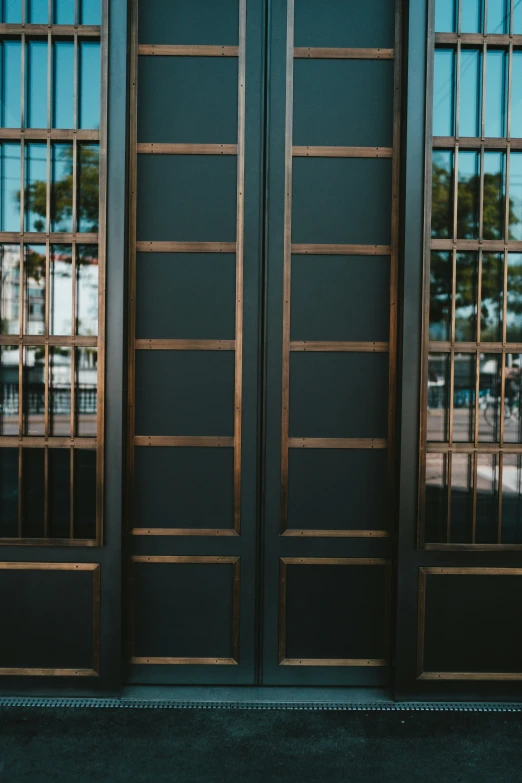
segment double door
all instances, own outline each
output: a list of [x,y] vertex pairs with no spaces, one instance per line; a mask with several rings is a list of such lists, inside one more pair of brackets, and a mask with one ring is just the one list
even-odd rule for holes
[[140,683],[312,685],[386,685],[392,663],[394,515],[394,451],[398,218],[399,16],[391,0],[329,0],[326,4],[311,0],[179,0],[135,0],[132,24],[129,329],[126,646],[127,681]]

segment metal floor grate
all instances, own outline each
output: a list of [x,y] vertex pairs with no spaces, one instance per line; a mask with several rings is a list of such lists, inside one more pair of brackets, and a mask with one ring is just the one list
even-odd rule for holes
[[251,702],[229,701],[145,700],[90,698],[51,698],[23,697],[2,697],[0,701],[0,708],[28,707],[37,708],[76,708],[135,709],[150,709],[249,710],[323,711],[337,711],[362,712],[377,711],[402,712],[522,712],[522,703],[460,703],[456,702],[436,703],[405,702],[401,703],[381,703],[294,702]]

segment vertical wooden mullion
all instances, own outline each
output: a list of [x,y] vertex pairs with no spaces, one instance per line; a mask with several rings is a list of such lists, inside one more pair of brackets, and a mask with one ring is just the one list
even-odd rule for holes
[[282,394],[281,464],[281,494],[280,527],[281,534],[286,530],[288,510],[289,413],[290,394],[289,390],[290,374],[290,307],[291,285],[292,189],[292,149],[293,127],[293,89],[294,67],[294,0],[288,0],[287,9],[286,84],[285,139],[285,186],[284,231],[283,286]]
[[[401,99],[401,76],[402,50],[401,27],[402,20],[401,9],[401,3],[396,2],[395,29],[394,80],[394,115],[392,165],[392,223],[391,227],[392,249],[390,277],[389,355],[388,425],[388,495],[390,499],[390,508],[394,508],[395,476],[395,419],[397,391],[397,310],[398,288],[399,227],[400,165]],[[394,525],[395,521],[392,516],[390,526]]]
[[237,173],[237,209],[236,232],[236,300],[235,323],[235,389],[234,412],[234,529],[239,534],[241,519],[241,471],[242,449],[242,386],[243,364],[243,299],[244,277],[244,192],[245,170],[245,109],[246,87],[246,0],[240,0],[239,5],[238,101]]
[[[101,76],[100,95],[101,113],[99,157],[100,164],[99,191],[99,230],[98,259],[98,325],[97,360],[98,364],[96,473],[97,480],[96,501],[96,540],[100,546],[103,542],[104,479],[105,475],[105,388],[106,344],[105,340],[106,328],[106,253],[107,187],[107,123],[108,101],[108,48],[109,2],[105,0],[102,4],[101,47]],[[74,226],[75,233],[79,227]]]
[[129,100],[130,134],[129,141],[130,155],[129,178],[129,281],[128,345],[128,438],[125,516],[127,530],[133,527],[135,447],[134,443],[135,429],[135,376],[136,354],[136,214],[137,198],[136,194],[137,178],[137,119],[138,89],[138,0],[132,0],[131,7],[130,34],[130,93]]

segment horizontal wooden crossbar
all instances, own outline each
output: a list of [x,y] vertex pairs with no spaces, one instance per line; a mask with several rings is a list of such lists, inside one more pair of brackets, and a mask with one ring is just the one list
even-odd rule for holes
[[451,444],[440,442],[428,442],[425,450],[429,453],[452,453],[471,454],[475,453],[482,454],[498,454],[502,453],[509,454],[522,455],[522,444],[505,444],[501,447],[499,444],[482,442],[476,446],[472,443],[468,443],[460,442]]
[[46,141],[47,139],[73,142],[74,138],[78,141],[99,141],[100,137],[100,130],[87,130],[81,129],[77,130],[67,129],[24,129],[0,128],[0,140],[25,140],[29,141],[38,140]]
[[285,537],[314,538],[390,538],[389,531],[379,530],[349,530],[345,529],[329,530],[320,530],[286,529],[281,535]]
[[235,351],[235,340],[183,340],[161,339],[138,339],[135,343],[136,350],[146,350],[193,351]]
[[18,335],[0,335],[0,345],[15,346],[39,346],[43,345],[56,346],[85,347],[98,347],[98,337],[68,336],[53,336],[31,335],[25,335],[21,337]]
[[509,149],[522,150],[522,139],[513,139],[485,137],[484,139],[477,137],[434,136],[432,142],[432,147],[440,149],[445,149],[454,147],[474,149],[481,149],[482,147],[492,149]]
[[28,36],[46,36],[50,33],[56,37],[71,37],[77,34],[81,37],[101,37],[101,27],[93,25],[81,25],[77,27],[73,25],[66,25],[54,24],[50,25],[42,24],[0,24],[0,35],[16,35],[20,36],[24,33]]
[[431,239],[431,250],[451,250],[455,247],[457,250],[466,251],[479,250],[481,249],[486,252],[522,252],[522,241],[485,240],[479,241],[480,240],[459,239],[455,240],[449,239]]
[[168,45],[140,44],[138,48],[138,54],[144,56],[188,56],[211,57],[238,57],[239,51],[239,46],[214,46],[192,45]]
[[230,448],[234,447],[234,437],[230,437],[184,436],[135,436],[134,440],[135,446],[146,447],[175,447],[202,448],[225,447]]
[[137,252],[178,253],[236,253],[236,242],[229,243],[219,242],[170,242],[148,241],[137,241],[136,246]]
[[34,436],[0,436],[0,448],[16,448],[20,447],[25,448],[64,448],[87,449],[96,449],[97,443],[96,438],[88,438],[78,437],[74,438],[66,437],[47,437],[42,436],[38,437]]
[[496,34],[466,33],[435,33],[435,44],[456,44],[460,41],[461,44],[473,44],[481,46],[485,43],[492,45],[503,45],[508,46],[511,42],[515,45],[522,45],[522,35]]
[[360,439],[338,438],[295,438],[289,438],[288,444],[289,448],[328,449],[387,449],[387,441],[384,439]]
[[430,341],[428,350],[432,353],[517,353],[522,353],[522,343],[509,343],[505,344],[499,343],[490,343],[484,342],[480,343],[464,342],[451,343],[446,341],[444,342]]
[[390,256],[392,251],[391,246],[385,245],[366,245],[344,244],[292,244],[291,248],[292,254],[299,255],[347,255],[364,256],[368,255],[375,256]]
[[26,244],[45,244],[48,239],[53,244],[70,244],[74,243],[82,245],[85,244],[98,244],[98,234],[88,233],[77,233],[73,234],[67,233],[51,233],[47,234],[43,232],[39,233],[35,232],[15,233],[17,232],[0,232],[0,243],[15,244],[19,244],[22,240]]
[[290,344],[290,351],[295,352],[389,352],[389,343],[385,342],[346,342],[324,341],[292,341]]
[[186,155],[237,155],[237,144],[176,144],[164,143],[160,144],[156,143],[138,143],[137,148],[138,154]]
[[394,59],[394,49],[368,48],[337,48],[315,47],[295,47],[294,52],[294,58],[325,59],[369,59],[373,60],[388,59]]
[[339,158],[392,158],[393,152],[393,148],[379,147],[359,147],[337,146],[293,146],[292,151],[293,157],[316,157]]

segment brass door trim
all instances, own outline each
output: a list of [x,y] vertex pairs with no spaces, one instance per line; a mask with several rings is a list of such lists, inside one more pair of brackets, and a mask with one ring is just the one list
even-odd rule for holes
[[[130,558],[131,565],[135,563],[150,564],[201,564],[232,565],[233,569],[232,577],[233,581],[232,614],[232,657],[228,658],[213,657],[174,657],[134,656],[132,651],[134,647],[133,610],[132,604],[130,607],[128,629],[128,640],[129,664],[152,665],[239,665],[240,661],[240,557],[236,556],[140,556],[135,555]],[[131,566],[129,570],[129,586],[128,595],[132,597],[132,580],[133,574]]]
[[392,158],[393,149],[384,147],[359,147],[337,146],[293,146],[292,153],[294,157],[316,157],[339,158]]
[[209,57],[239,57],[239,46],[201,45],[160,45],[138,44],[138,56],[186,56]]
[[160,143],[137,143],[137,154],[144,154],[184,155],[237,155],[237,144],[182,144]]
[[327,659],[287,658],[286,653],[286,607],[287,565],[294,565],[363,566],[371,567],[376,566],[385,567],[385,645],[389,650],[390,644],[391,618],[390,605],[391,571],[391,561],[384,558],[364,558],[280,557],[279,584],[278,650],[279,656],[279,665],[287,666],[350,667],[381,667],[388,666],[389,662],[384,659],[373,659],[369,658],[357,659]]
[[[505,576],[522,576],[522,568],[482,567],[419,567],[418,608],[417,647],[417,680],[436,680],[469,681],[478,680],[511,681],[522,680],[522,673],[474,672],[448,672],[424,671],[424,656],[426,609],[426,579],[428,575]],[[495,546],[495,550],[500,548]]]
[[319,47],[296,47],[294,51],[294,57],[303,59],[343,59],[372,60],[395,59],[395,49],[367,48],[341,48]]
[[[62,677],[99,677],[100,647],[101,596],[100,576],[101,572],[100,565],[96,563],[54,563],[32,562],[0,562],[0,570],[35,571],[55,571],[92,572],[93,607],[92,626],[93,638],[92,669],[75,668],[9,667],[0,668],[0,676],[34,676],[39,677],[43,676]],[[67,539],[67,546],[96,546],[98,542],[78,542]],[[38,539],[33,541],[40,546],[42,540]],[[51,544],[50,540],[47,544]]]
[[232,254],[236,253],[236,243],[212,242],[172,242],[150,241],[135,241],[135,251],[143,253],[149,252],[164,253],[228,253]]
[[392,256],[392,247],[389,245],[372,245],[350,244],[291,244],[291,251],[293,255],[349,255],[364,256],[368,255],[373,256]]

